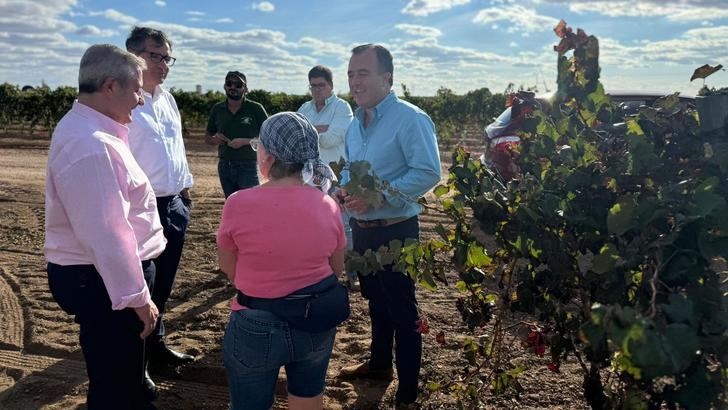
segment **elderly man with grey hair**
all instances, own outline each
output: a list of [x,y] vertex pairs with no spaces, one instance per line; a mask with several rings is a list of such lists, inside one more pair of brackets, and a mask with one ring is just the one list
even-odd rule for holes
[[52,295],[63,310],[72,315],[80,326],[80,343],[84,356],[89,379],[87,409],[153,409],[152,398],[144,380],[144,340],[154,329],[159,312],[151,298],[155,269],[153,261],[164,250],[166,242],[157,212],[155,196],[149,181],[129,150],[127,138],[133,109],[141,103],[142,73],[146,66],[144,60],[113,45],[94,45],[87,50],[81,60],[79,74],[79,95],[72,108],[60,121],[54,131],[48,157],[45,212],[46,218],[45,252],[49,284]]

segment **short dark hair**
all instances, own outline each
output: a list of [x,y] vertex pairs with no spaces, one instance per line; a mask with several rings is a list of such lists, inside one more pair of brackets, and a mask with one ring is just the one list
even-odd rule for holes
[[146,39],[151,39],[160,47],[167,45],[172,49],[172,43],[163,31],[147,27],[134,26],[128,36],[125,43],[126,48],[137,53],[144,51],[145,43]]
[[275,159],[269,171],[269,175],[270,179],[274,180],[292,176],[296,175],[301,173],[304,167],[304,163],[296,163],[286,162],[275,158]]
[[394,70],[393,63],[393,58],[388,49],[378,44],[373,44],[370,43],[366,44],[360,45],[352,49],[352,54],[355,55],[361,54],[367,50],[372,49],[374,50],[377,57],[378,66],[380,74],[389,72],[391,74],[389,82],[391,87],[393,84],[393,74]]
[[333,77],[332,70],[322,65],[318,65],[309,70],[308,76],[309,82],[313,78],[324,78],[327,83],[333,87]]

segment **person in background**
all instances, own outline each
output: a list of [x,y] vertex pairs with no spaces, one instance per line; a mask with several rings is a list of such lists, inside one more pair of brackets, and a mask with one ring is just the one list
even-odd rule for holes
[[[313,126],[300,113],[284,112],[272,116],[262,124],[260,139],[253,139],[250,143],[257,152],[257,161],[261,174],[269,181],[260,186],[235,193],[226,200],[217,237],[219,265],[239,291],[256,299],[282,298],[304,288],[309,288],[330,279],[337,285],[335,276],[342,274],[346,241],[338,204],[326,193],[328,183],[334,179],[332,170],[319,159],[318,135]],[[225,333],[223,351],[231,395],[231,409],[268,409],[273,406],[276,381],[281,366],[285,366],[288,386],[288,409],[322,409],[327,368],[333,347],[336,328],[314,333],[295,327],[270,311],[247,308],[234,299],[232,311]],[[317,180],[324,192],[309,184]]]
[[[344,187],[334,194],[352,216],[351,223],[355,251],[363,255],[368,248],[374,251],[393,240],[419,239],[418,214],[422,211],[415,198],[423,195],[439,182],[441,170],[434,124],[426,113],[414,105],[398,99],[392,90],[394,65],[391,53],[381,45],[365,44],[353,49],[348,68],[348,80],[351,94],[358,107],[346,135],[346,147],[349,161],[368,160],[372,170],[379,178],[388,182],[397,195],[385,192],[380,206],[372,209],[362,198],[349,194]],[[422,337],[418,329],[419,316],[414,282],[406,273],[393,271],[391,265],[382,270],[361,278],[361,291],[364,298],[368,299],[372,330],[369,361],[342,368],[339,378],[372,378],[391,380],[393,376],[392,363],[392,350],[394,342],[397,372],[399,383],[396,395],[396,406],[410,406],[416,401],[422,350]],[[342,178],[342,187],[348,183],[348,172]]]
[[207,144],[218,146],[218,172],[222,188],[226,199],[237,190],[249,188],[259,184],[258,175],[256,167],[256,155],[250,147],[250,140],[258,136],[262,124],[268,116],[262,105],[246,98],[248,91],[246,76],[238,71],[231,71],[226,74],[224,86],[226,100],[213,106],[210,113],[207,127],[205,140]]
[[[174,98],[162,85],[176,59],[172,55],[171,43],[163,31],[145,27],[133,27],[126,41],[126,50],[146,60],[146,68],[143,73],[142,95],[145,103],[132,111],[132,122],[129,126],[129,147],[137,162],[149,179],[156,197],[156,205],[167,243],[164,252],[155,259],[156,273],[155,284],[152,290],[152,299],[159,310],[159,317],[155,330],[147,339],[147,357],[153,368],[167,365],[174,366],[192,362],[195,357],[171,349],[165,342],[166,327],[163,320],[167,302],[174,284],[182,252],[190,216],[191,200],[189,190],[194,181],[189,169],[182,133],[181,117]],[[147,374],[148,383],[154,384]]]
[[[319,134],[319,146],[321,160],[325,163],[338,162],[342,158],[346,161],[345,144],[345,133],[353,118],[352,110],[349,103],[335,95],[333,88],[333,72],[327,67],[318,64],[310,70],[308,74],[309,88],[313,99],[304,103],[297,111],[302,114],[312,123]],[[358,275],[354,272],[347,272],[347,284],[353,290],[359,290]],[[347,240],[347,248],[352,249],[351,229],[348,223],[348,215],[343,211],[344,224]]]
[[144,102],[142,95],[144,60],[113,45],[93,45],[83,54],[79,71],[79,96],[68,113],[63,117],[54,130],[49,151],[45,199],[45,252],[49,285],[52,295],[62,309],[73,316],[80,327],[80,342],[89,379],[87,409],[153,409],[153,396],[144,380],[144,339],[154,332],[158,311],[151,296],[155,270],[154,261],[165,249],[165,239],[156,206],[156,200],[151,184],[128,148],[128,124],[132,119],[132,110]]

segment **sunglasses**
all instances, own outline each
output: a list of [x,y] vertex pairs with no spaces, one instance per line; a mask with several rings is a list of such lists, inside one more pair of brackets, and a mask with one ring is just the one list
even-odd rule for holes
[[226,87],[233,88],[237,88],[239,89],[245,87],[246,84],[242,82],[228,81],[226,81],[225,84]]
[[249,141],[250,146],[253,151],[257,151],[260,143],[260,139],[258,138],[254,138]]

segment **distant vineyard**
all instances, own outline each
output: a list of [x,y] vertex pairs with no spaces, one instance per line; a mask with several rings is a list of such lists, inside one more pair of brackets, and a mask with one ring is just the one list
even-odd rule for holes
[[[464,124],[474,124],[482,128],[504,109],[505,98],[503,94],[493,94],[486,88],[475,90],[459,96],[447,88],[441,88],[435,96],[412,96],[404,85],[401,97],[420,107],[429,114],[437,125],[439,137],[448,139],[461,130]],[[0,128],[7,130],[8,127],[19,128],[21,132],[31,132],[39,127],[50,131],[70,108],[77,95],[77,90],[73,87],[59,87],[55,89],[44,87],[23,91],[14,85],[3,83],[0,87]],[[182,116],[184,129],[205,127],[210,108],[216,103],[225,99],[223,93],[209,91],[204,94],[174,89],[170,90],[175,97]],[[311,97],[307,95],[294,95],[282,93],[274,93],[264,90],[254,90],[249,93],[249,98],[261,103],[269,114],[285,111],[294,111]],[[344,95],[345,99],[355,106],[348,95]]]

